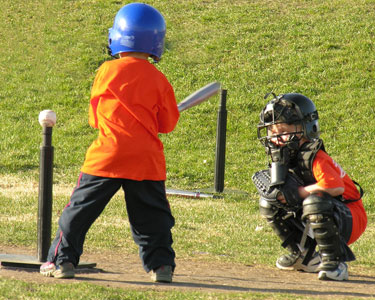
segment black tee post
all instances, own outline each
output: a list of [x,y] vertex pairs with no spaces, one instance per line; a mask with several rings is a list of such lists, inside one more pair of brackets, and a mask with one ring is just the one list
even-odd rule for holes
[[227,115],[226,104],[227,94],[227,90],[223,89],[221,91],[220,104],[218,112],[217,123],[216,146],[215,167],[215,171],[214,188],[215,192],[223,192],[224,188],[225,161],[226,139]]
[[47,261],[48,252],[51,241],[51,230],[52,208],[52,196],[53,174],[53,168],[54,148],[52,145],[52,127],[55,121],[51,123],[45,122],[40,122],[43,128],[43,141],[40,148],[39,175],[39,188],[38,211],[37,241],[38,261],[43,262]]

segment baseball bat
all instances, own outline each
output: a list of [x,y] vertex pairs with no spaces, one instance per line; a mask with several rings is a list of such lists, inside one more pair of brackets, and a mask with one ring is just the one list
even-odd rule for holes
[[220,89],[220,84],[217,82],[212,82],[191,94],[178,104],[178,108],[179,112],[183,111],[199,104],[206,100],[217,93]]

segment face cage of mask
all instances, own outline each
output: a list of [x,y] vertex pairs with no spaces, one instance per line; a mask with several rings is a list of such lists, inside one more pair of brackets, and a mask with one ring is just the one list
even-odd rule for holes
[[[268,135],[269,131],[269,127],[276,124],[258,125],[258,140],[262,143],[265,148],[266,152],[270,157],[272,162],[280,162],[284,164],[289,164],[290,159],[293,159],[295,153],[299,148],[299,144],[301,139],[304,134],[303,130],[297,131],[297,124],[295,124],[296,128],[295,131],[280,134],[272,135]],[[267,135],[262,135],[262,131],[267,131]],[[277,143],[274,142],[277,141]]]
[[[277,124],[285,123],[284,121],[279,123],[275,123],[263,125],[259,125],[257,128],[257,132],[258,140],[266,147],[282,147],[290,145],[288,144],[293,144],[300,141],[300,140],[304,134],[304,129],[298,130],[297,125],[303,126],[302,123],[294,123],[295,127],[295,130],[290,132],[284,132],[280,134],[269,135],[270,127]],[[277,143],[274,142],[277,141]]]

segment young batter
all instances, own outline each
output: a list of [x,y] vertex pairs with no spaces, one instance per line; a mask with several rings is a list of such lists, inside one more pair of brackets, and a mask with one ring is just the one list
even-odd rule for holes
[[125,191],[126,206],[134,240],[139,247],[140,258],[146,271],[152,271],[152,280],[160,282],[171,282],[175,264],[175,253],[172,247],[172,238],[171,229],[175,224],[166,195],[165,187],[166,173],[166,165],[162,143],[158,137],[158,133],[168,133],[174,129],[179,119],[179,114],[173,89],[167,79],[148,59],[150,57],[156,62],[160,60],[164,49],[164,40],[166,28],[163,16],[154,7],[140,3],[133,3],[124,6],[118,12],[109,33],[109,47],[113,56],[117,55],[120,58],[103,63],[97,73],[92,87],[89,111],[89,124],[100,131],[98,137],[89,147],[78,181],[69,203],[62,212],[56,236],[49,250],[48,261],[39,268],[42,275],[58,278],[73,278],[83,250],[83,246],[86,234],[92,224],[99,216],[115,193],[121,188]]

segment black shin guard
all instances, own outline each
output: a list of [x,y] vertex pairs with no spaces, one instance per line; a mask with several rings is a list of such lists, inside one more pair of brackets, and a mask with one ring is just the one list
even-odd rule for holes
[[310,220],[310,225],[314,233],[315,239],[319,248],[319,251],[322,259],[322,263],[320,267],[321,270],[332,270],[336,269],[339,263],[342,259],[341,243],[338,229],[334,221],[332,216],[325,216],[321,214],[313,214],[308,216],[309,222]]
[[303,218],[308,220],[313,231],[315,240],[316,240],[322,260],[322,262],[319,269],[324,270],[333,270],[337,268],[339,262],[343,260],[343,253],[341,245],[341,239],[338,226],[336,224],[333,215],[334,215],[333,210],[334,206],[331,197],[323,193],[317,193],[311,195],[304,200],[303,205]]

